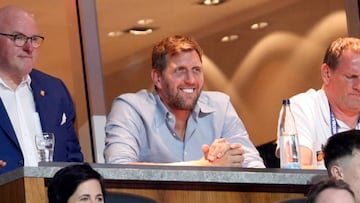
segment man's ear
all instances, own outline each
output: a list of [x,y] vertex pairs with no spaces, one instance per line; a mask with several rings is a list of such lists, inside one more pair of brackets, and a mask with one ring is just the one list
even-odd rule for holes
[[153,68],[151,71],[151,77],[154,84],[157,88],[161,88],[161,82],[160,84],[161,79],[161,75],[159,71]]
[[330,172],[332,177],[335,177],[337,179],[344,179],[344,176],[343,171],[341,167],[337,165],[332,165],[334,166],[331,166]]
[[322,63],[321,70],[321,76],[325,85],[326,84],[329,82],[331,74],[331,70],[329,66],[328,65],[324,63],[323,65]]

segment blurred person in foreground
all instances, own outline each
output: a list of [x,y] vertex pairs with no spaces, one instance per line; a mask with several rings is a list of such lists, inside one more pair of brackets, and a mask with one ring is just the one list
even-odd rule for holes
[[[307,92],[301,93],[290,98],[291,108],[294,117],[299,138],[301,161],[303,167],[307,167],[312,166],[319,169],[325,169],[322,152],[322,146],[326,143],[327,139],[337,133],[353,129],[360,129],[360,121],[359,117],[360,111],[360,39],[349,37],[341,37],[332,42],[326,51],[320,71],[323,82],[322,88],[318,90],[310,89]],[[279,147],[276,154],[279,158]]]
[[67,89],[62,81],[33,68],[39,55],[39,48],[44,39],[39,33],[38,28],[33,15],[21,8],[13,6],[0,7],[0,174],[24,166],[37,166],[39,161],[35,142],[36,129],[41,129],[45,132],[50,132],[55,134],[55,147],[53,157],[53,161],[69,161],[73,162],[82,161],[83,157],[74,127],[75,113],[72,100]]
[[354,192],[350,189],[349,185],[342,180],[333,178],[329,178],[321,181],[311,187],[310,190],[307,195],[307,202],[310,203],[355,203],[355,199]]
[[360,130],[350,130],[336,134],[329,138],[327,143],[324,148],[324,157],[325,165],[327,169],[329,176],[338,179],[344,180],[348,184],[355,195],[356,202],[360,203]]
[[57,171],[53,178],[48,187],[48,197],[49,203],[72,203],[83,202],[81,203],[90,202],[105,202],[105,189],[102,176],[96,171],[88,164],[84,163],[85,164],[76,164],[67,166]]
[[123,164],[130,163],[149,164],[189,165],[196,166],[231,166],[264,168],[263,161],[250,139],[248,133],[230,101],[230,97],[223,93],[211,91],[202,91],[204,83],[204,70],[202,62],[202,50],[196,41],[188,37],[175,35],[164,39],[154,46],[152,54],[152,61],[151,78],[156,90],[152,92],[142,90],[136,93],[129,93],[118,96],[113,102],[111,111],[108,116],[105,129],[106,135],[104,155],[106,163]]

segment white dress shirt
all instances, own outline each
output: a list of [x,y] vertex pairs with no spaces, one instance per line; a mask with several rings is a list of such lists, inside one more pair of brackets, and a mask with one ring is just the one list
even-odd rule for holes
[[31,81],[29,74],[18,86],[14,91],[0,78],[0,97],[5,107],[14,129],[23,154],[25,166],[38,166],[38,155],[35,143],[35,134],[40,133],[41,131],[41,126],[39,118],[38,120],[38,115],[35,109],[35,105],[31,87],[30,85]]

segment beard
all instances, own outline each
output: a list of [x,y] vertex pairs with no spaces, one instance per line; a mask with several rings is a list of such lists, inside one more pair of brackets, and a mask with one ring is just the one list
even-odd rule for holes
[[175,91],[171,91],[170,86],[167,82],[164,89],[163,88],[163,93],[164,99],[169,107],[172,108],[180,110],[189,110],[189,111],[193,110],[197,102],[199,97],[200,97],[201,91],[190,94],[181,91],[177,89]]

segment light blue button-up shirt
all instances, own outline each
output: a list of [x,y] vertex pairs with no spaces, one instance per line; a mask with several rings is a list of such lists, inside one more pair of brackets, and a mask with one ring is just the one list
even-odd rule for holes
[[215,139],[224,138],[229,142],[242,144],[245,151],[243,167],[256,167],[261,168],[265,167],[261,158],[258,152],[250,140],[244,125],[240,119],[230,101],[230,97],[224,93],[216,92],[203,91],[187,123],[184,142],[175,134],[175,116],[170,112],[167,109],[156,92],[150,92],[146,90],[142,90],[136,93],[130,93],[121,95],[114,100],[111,111],[108,116],[105,129],[106,133],[104,155],[106,163],[116,163],[120,164],[132,162],[148,162],[167,163],[196,160],[202,159],[203,155],[201,148],[203,144],[211,145]]

